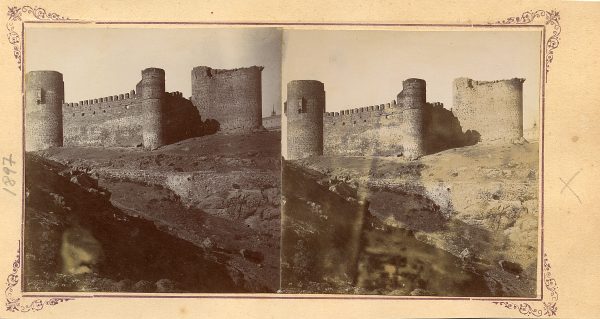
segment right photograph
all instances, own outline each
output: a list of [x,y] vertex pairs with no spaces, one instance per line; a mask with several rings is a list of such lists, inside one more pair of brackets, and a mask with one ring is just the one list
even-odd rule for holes
[[539,294],[540,216],[540,121],[542,36],[540,32],[521,29],[502,31],[492,28],[454,31],[351,30],[321,30],[287,29],[283,31],[282,94],[284,113],[282,117],[282,194],[281,289],[283,293],[418,296],[479,297],[493,296],[534,297]]

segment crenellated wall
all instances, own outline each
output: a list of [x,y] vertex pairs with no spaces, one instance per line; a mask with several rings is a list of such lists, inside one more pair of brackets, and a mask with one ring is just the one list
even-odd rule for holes
[[426,103],[426,82],[419,79],[408,79],[403,82],[403,90],[397,95],[397,99],[387,103],[345,110],[337,112],[326,112],[323,117],[324,155],[360,156],[402,156],[410,160],[416,159],[426,154],[430,154],[451,148],[474,144],[474,136],[470,134],[464,134],[457,118],[440,103]]
[[526,79],[515,78],[507,80],[491,81],[477,81],[466,78],[456,78],[453,83],[453,106],[452,111],[459,120],[464,131],[469,130],[480,136],[481,141],[490,142],[499,142],[521,138],[523,134],[523,83]]
[[329,155],[362,156],[397,156],[402,155],[409,159],[415,159],[426,154],[424,111],[426,103],[426,84],[424,80],[416,79],[408,79],[403,82],[403,90],[397,95],[397,100],[387,103],[341,111],[324,113],[324,154]]
[[[203,122],[198,109],[191,100],[184,98],[180,92],[165,92],[165,71],[158,68],[149,68],[142,70],[140,81],[135,85],[136,89],[125,93],[68,103],[64,103],[64,86],[62,73],[54,71],[31,71],[25,77],[26,102],[25,100],[26,121],[25,134],[27,151],[34,151],[63,145],[70,146],[137,147],[142,146],[150,150],[188,138],[215,133],[219,126],[225,130],[231,129],[250,130],[260,129],[262,120],[261,75],[262,67],[254,67],[232,70],[218,70],[203,67],[194,69],[193,74],[207,76],[211,79],[198,80],[194,83],[196,100],[206,104],[201,109],[214,116]],[[198,85],[205,83],[209,89],[207,99],[200,98]],[[273,125],[278,125],[274,116]],[[221,123],[216,122],[216,118],[221,118]]]
[[142,143],[142,119],[141,100],[135,95],[135,91],[102,98],[91,99],[74,103],[63,104],[64,141],[66,146],[115,146],[134,147]]
[[[107,146],[134,147],[143,145],[143,139],[142,132],[145,119],[142,108],[142,99],[127,97],[123,94],[123,99],[103,102],[80,106],[79,103],[71,103],[63,104],[63,110],[64,136],[65,146]],[[200,135],[202,123],[198,112],[189,99],[184,98],[180,92],[165,93],[164,122],[163,126],[165,144],[169,144],[183,139]]]
[[331,155],[362,156],[367,155],[396,155],[402,153],[402,139],[400,125],[402,121],[402,113],[395,101],[392,102],[345,110],[338,112],[326,112],[323,117],[324,133],[324,155]]
[[164,92],[164,71],[156,68],[149,68],[142,71],[142,79],[136,84],[136,89],[129,92],[105,97],[85,100],[77,103],[66,103],[62,105],[62,117],[65,146],[108,146],[131,147],[143,146],[152,149],[187,138],[200,135],[202,130],[202,122],[197,110],[188,99],[183,98],[181,92]]
[[262,124],[262,83],[261,78],[262,66],[255,66],[230,70],[220,69],[215,69],[205,66],[194,67],[191,73],[192,87],[192,104],[197,107],[202,119],[217,120],[220,131],[252,131],[260,128]]

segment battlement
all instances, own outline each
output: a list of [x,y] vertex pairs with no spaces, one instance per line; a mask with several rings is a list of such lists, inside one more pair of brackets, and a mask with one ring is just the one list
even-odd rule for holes
[[168,95],[172,97],[176,97],[183,98],[182,92],[176,91],[174,92],[167,92]]
[[[402,156],[411,160],[416,159],[424,155],[450,148],[471,145],[479,140],[504,140],[517,138],[522,135],[522,88],[524,79],[517,78],[495,81],[475,81],[464,77],[454,80],[454,109],[446,110],[441,102],[428,103],[426,81],[421,79],[410,78],[402,81],[402,90],[392,102],[323,113],[319,122],[313,115],[319,112],[318,104],[314,104],[312,109],[306,101],[318,101],[320,96],[324,97],[323,83],[316,81],[289,81],[287,100],[284,105],[288,123],[288,159],[296,159],[320,154],[320,143],[323,142],[322,154],[331,155],[362,156],[374,155],[379,156]],[[318,140],[322,133],[322,141]]]
[[99,98],[82,100],[83,101],[75,102],[63,103],[63,108],[68,108],[81,107],[95,105],[101,107],[106,105],[106,103],[132,99],[136,99],[139,97],[136,94],[135,90],[130,90],[130,93],[125,93],[108,96]]
[[[77,102],[62,103],[63,111],[67,112],[75,108],[81,107],[82,108],[88,107],[93,105],[99,108],[107,107],[111,107],[114,105],[110,103],[112,102],[125,101],[139,99],[141,95],[137,94],[134,89],[128,92],[130,93],[125,93],[102,97],[101,98],[85,100]],[[167,92],[166,94],[173,97],[177,97],[184,98],[182,93],[178,91],[173,92]]]
[[[343,110],[335,112],[325,112],[324,115],[326,117],[341,117],[349,115],[350,116],[354,116],[357,114],[368,112],[385,111],[392,111],[397,105],[396,100],[391,100],[393,101],[383,104],[379,104],[362,107],[350,109]],[[377,112],[378,115],[381,115],[381,112]]]
[[400,99],[384,103],[348,109],[335,112],[324,112],[325,98],[324,83],[313,80],[300,80],[290,81],[287,86],[287,100],[284,107],[287,115],[288,135],[287,159],[297,159],[320,154],[339,155],[403,155],[412,160],[425,154],[424,141],[424,116],[426,84],[424,80],[411,78],[403,81],[403,90],[399,95]]

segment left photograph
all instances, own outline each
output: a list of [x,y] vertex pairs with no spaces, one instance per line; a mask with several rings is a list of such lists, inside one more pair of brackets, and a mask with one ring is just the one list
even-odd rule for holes
[[24,142],[25,162],[23,292],[32,292],[235,293],[275,293],[279,287],[281,156],[281,30],[276,28],[212,28],[191,26],[54,24],[50,26],[25,25],[24,34]]

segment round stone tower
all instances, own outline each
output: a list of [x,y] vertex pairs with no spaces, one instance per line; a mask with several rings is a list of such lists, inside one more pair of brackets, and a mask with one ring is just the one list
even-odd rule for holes
[[63,146],[63,128],[62,105],[64,98],[64,88],[63,75],[56,71],[30,71],[25,76],[25,151],[33,151],[45,149],[52,147],[59,147]]
[[262,127],[262,74],[263,66],[256,66],[234,69],[215,69],[205,66],[193,67],[191,80],[192,86],[192,103],[198,110],[202,119],[216,120],[219,124],[219,130],[224,131],[251,132]]
[[413,160],[425,155],[424,134],[424,108],[426,104],[426,82],[421,79],[411,78],[403,81],[403,90],[398,96],[398,104],[403,108],[403,120],[401,126],[403,149],[403,154],[406,159]]
[[142,109],[144,122],[142,131],[143,143],[144,148],[152,150],[166,144],[164,131],[165,85],[165,73],[163,69],[155,68],[147,68],[142,71],[141,89]]
[[315,80],[296,80],[288,83],[287,88],[287,100],[286,104],[287,126],[287,159],[292,160],[304,158],[315,155],[323,155],[323,115],[325,108],[325,92],[323,83]]

